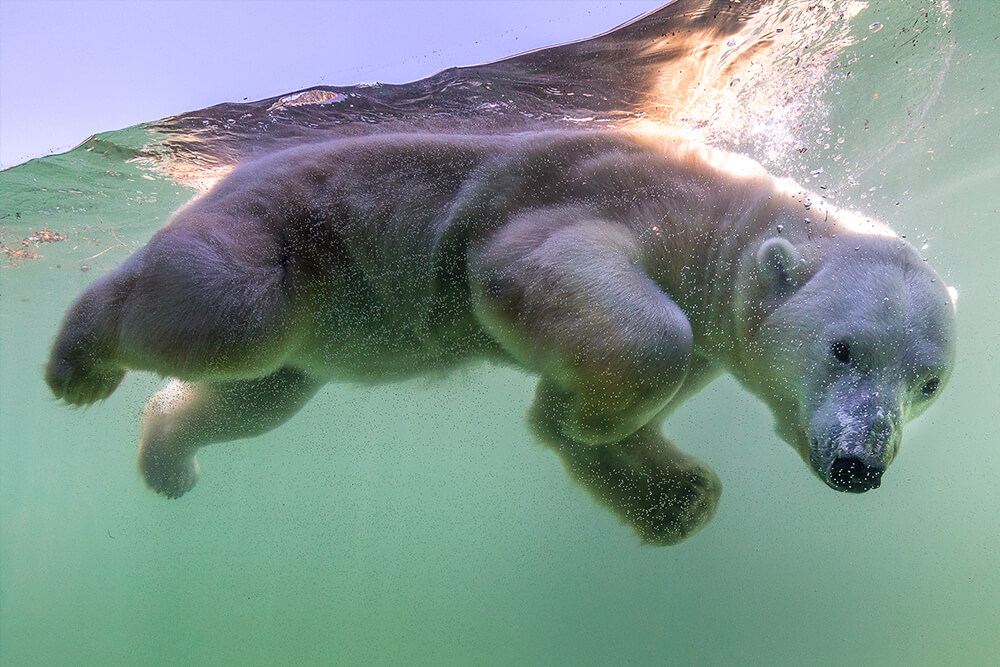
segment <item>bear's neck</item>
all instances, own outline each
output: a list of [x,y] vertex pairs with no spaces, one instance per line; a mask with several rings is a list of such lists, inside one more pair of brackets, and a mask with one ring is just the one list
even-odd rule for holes
[[690,187],[672,189],[668,196],[647,207],[649,214],[635,218],[632,224],[642,247],[646,271],[687,315],[694,335],[696,353],[718,366],[724,366],[739,376],[748,344],[758,323],[752,319],[767,315],[746,302],[747,285],[756,279],[756,253],[763,241],[779,235],[804,250],[823,238],[861,233],[855,227],[859,224],[870,224],[891,234],[888,228],[827,204],[820,195],[807,191],[790,180],[773,178],[760,167],[736,173],[718,164],[717,156],[707,153],[714,158],[698,165],[703,178]]

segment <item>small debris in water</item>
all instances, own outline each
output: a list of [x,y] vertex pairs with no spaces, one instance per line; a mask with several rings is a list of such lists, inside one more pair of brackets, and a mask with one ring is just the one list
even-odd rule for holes
[[53,230],[45,228],[39,231],[25,240],[38,243],[47,243],[63,241],[67,239],[66,236]]
[[43,256],[34,251],[31,247],[38,248],[40,244],[57,242],[66,240],[66,236],[53,230],[46,228],[22,239],[16,239],[10,244],[0,244],[0,251],[6,256],[8,263],[13,266],[20,266],[27,260],[39,259]]
[[26,260],[33,259],[40,259],[41,255],[25,248],[15,248],[3,246],[0,250],[7,258],[8,263],[13,266],[21,266]]

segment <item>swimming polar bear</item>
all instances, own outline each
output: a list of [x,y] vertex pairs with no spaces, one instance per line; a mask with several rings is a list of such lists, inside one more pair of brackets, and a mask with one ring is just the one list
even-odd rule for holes
[[819,478],[838,491],[863,492],[875,487],[898,451],[903,423],[925,410],[947,382],[955,354],[955,315],[948,289],[911,246],[883,225],[838,209],[749,160],[671,137],[611,132],[572,131],[506,136],[389,135],[345,139],[290,149],[238,168],[208,193],[187,206],[114,272],[91,285],[69,310],[51,353],[46,380],[57,397],[78,406],[110,396],[130,368],[174,378],[150,400],[143,415],[138,467],[149,488],[173,499],[193,488],[199,473],[195,450],[211,443],[258,435],[287,421],[327,381],[376,382],[404,378],[482,358],[511,364],[541,377],[528,419],[535,434],[559,455],[571,475],[650,544],[675,544],[702,528],[716,512],[722,485],[713,470],[663,437],[660,425],[673,409],[726,370],[773,409],[777,433],[793,446]]

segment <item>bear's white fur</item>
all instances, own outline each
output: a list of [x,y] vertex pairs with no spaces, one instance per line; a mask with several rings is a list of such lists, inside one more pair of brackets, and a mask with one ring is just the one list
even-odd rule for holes
[[730,372],[772,407],[779,432],[830,487],[858,492],[873,488],[898,451],[902,424],[924,409],[946,383],[954,357],[954,313],[947,289],[911,246],[880,224],[834,207],[747,159],[670,137],[611,132],[551,132],[513,136],[393,135],[346,139],[291,149],[241,167],[186,208],[117,270],[89,287],[68,312],[50,358],[46,377],[55,394],[73,405],[87,404],[110,395],[129,368],[175,378],[150,401],[143,416],[139,468],[148,486],[174,498],[191,489],[199,473],[194,451],[206,444],[261,434],[287,420],[326,382],[337,379],[378,382],[444,369],[477,358],[512,364],[541,377],[529,419],[536,434],[559,454],[572,476],[652,544],[675,544],[701,528],[715,513],[722,485],[712,470],[661,436],[661,423],[674,408],[722,371]]

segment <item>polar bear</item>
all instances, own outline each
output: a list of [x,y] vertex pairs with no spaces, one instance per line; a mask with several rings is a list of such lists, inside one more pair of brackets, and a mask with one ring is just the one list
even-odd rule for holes
[[668,136],[611,131],[555,131],[509,136],[386,135],[344,139],[286,150],[241,167],[179,213],[115,271],[91,285],[68,311],[51,353],[46,380],[56,396],[75,406],[110,396],[128,369],[151,371],[173,379],[149,401],[142,418],[138,467],[147,486],[173,499],[191,489],[200,473],[194,452],[203,445],[258,435],[288,420],[323,384],[334,379],[370,383],[410,377],[482,359],[514,365],[540,378],[528,420],[536,436],[556,452],[572,476],[650,544],[677,544],[704,526],[716,512],[722,486],[714,471],[664,438],[660,426],[673,409],[725,370],[771,406],[779,433],[824,483],[839,491],[862,492],[875,488],[899,449],[902,425],[929,406],[949,379],[955,351],[955,304],[943,282],[910,245],[885,226],[834,206],[745,158]]

